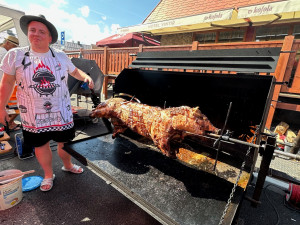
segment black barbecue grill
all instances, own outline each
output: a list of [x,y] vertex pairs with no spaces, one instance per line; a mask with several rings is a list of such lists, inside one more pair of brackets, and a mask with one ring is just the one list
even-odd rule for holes
[[[258,152],[262,153],[263,157],[256,187],[252,200],[253,205],[258,204],[263,185],[275,147],[275,138],[271,136],[266,136],[263,132],[272,97],[275,78],[269,75],[257,75],[261,73],[269,74],[275,71],[281,48],[267,48],[263,49],[246,49],[224,50],[195,51],[161,52],[146,52],[138,53],[136,60],[129,66],[133,69],[124,69],[115,80],[114,90],[114,97],[122,97],[131,100],[137,100],[144,104],[165,108],[186,105],[192,107],[198,107],[216,127],[222,129],[222,135],[215,135],[209,134],[203,137],[206,141],[199,141],[196,135],[192,135],[179,143],[175,141],[170,145],[174,148],[185,150],[178,150],[177,161],[196,171],[200,170],[213,175],[222,183],[219,179],[233,184],[233,196],[226,206],[222,204],[221,208],[225,208],[223,216],[218,213],[214,215],[217,219],[207,220],[192,216],[191,219],[181,218],[176,211],[172,212],[159,204],[160,200],[152,202],[151,188],[147,191],[146,187],[136,190],[133,182],[139,183],[137,178],[131,181],[122,180],[125,185],[134,188],[139,195],[141,204],[147,211],[161,222],[167,224],[214,224],[221,218],[227,224],[231,223],[242,194],[250,180]],[[160,151],[142,137],[130,131],[126,131],[118,140],[116,146],[120,141],[133,148],[127,141],[134,144],[139,151],[146,151],[142,147]],[[201,202],[205,198],[209,199],[213,194],[215,198],[229,198],[229,193],[225,191],[222,196],[217,197],[220,193],[209,193],[206,189],[208,196],[201,192]],[[83,152],[77,148],[81,143],[74,143],[66,147],[70,153]],[[213,187],[217,185],[216,180],[205,177]],[[145,180],[151,180],[154,175],[149,172]],[[84,163],[93,163],[86,159],[79,158]],[[121,172],[120,180],[128,175]],[[188,70],[196,70],[199,72],[185,72]],[[176,69],[182,71],[167,71],[170,69]],[[228,71],[236,73],[234,74],[222,73]],[[205,210],[203,206],[199,206],[199,210]],[[165,159],[165,163],[170,163],[169,159]],[[174,181],[174,189],[178,184]],[[157,157],[149,160],[158,160]],[[248,143],[252,137],[253,141]]]

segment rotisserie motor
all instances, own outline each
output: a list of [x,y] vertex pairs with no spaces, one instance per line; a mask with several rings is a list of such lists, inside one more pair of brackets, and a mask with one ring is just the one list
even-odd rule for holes
[[141,135],[148,138],[151,138],[156,146],[162,151],[162,153],[169,157],[176,157],[175,152],[170,147],[170,140],[176,137],[183,139],[187,132],[195,134],[202,135],[208,132],[218,133],[219,129],[213,126],[208,119],[197,107],[193,108],[186,106],[168,108],[164,109],[130,101],[120,98],[111,98],[99,104],[96,109],[92,112],[91,117],[100,117],[111,118],[111,121],[114,126],[113,139],[119,133],[123,133],[128,128]]

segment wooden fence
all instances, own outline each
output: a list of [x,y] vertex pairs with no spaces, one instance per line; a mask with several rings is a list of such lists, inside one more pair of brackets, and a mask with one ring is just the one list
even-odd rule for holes
[[[197,50],[233,49],[244,48],[262,48],[279,47],[281,48],[281,52],[275,72],[271,74],[276,77],[276,82],[287,82],[287,85],[275,85],[272,106],[270,109],[266,125],[266,127],[270,127],[273,117],[276,108],[287,109],[289,110],[300,111],[300,107],[297,105],[285,103],[278,103],[277,100],[280,95],[288,95],[288,96],[300,94],[300,64],[296,59],[297,52],[300,47],[300,40],[295,40],[293,36],[287,36],[284,40],[276,41],[250,42],[223,43],[211,44],[200,44],[196,41],[189,45],[159,46],[145,46],[141,45],[138,47],[112,48],[105,47],[103,48],[88,50],[82,50],[80,52],[67,52],[70,57],[81,57],[87,59],[95,60],[97,64],[105,76],[103,84],[103,93],[106,99],[107,97],[107,86],[112,74],[116,76],[125,68],[128,68],[131,63],[135,58],[138,52],[161,51],[172,51]],[[202,72],[198,70],[188,70],[188,72]],[[221,73],[229,73],[225,71],[219,71]],[[217,71],[205,71],[208,72],[212,72],[216,73]],[[267,75],[262,73],[259,75]]]

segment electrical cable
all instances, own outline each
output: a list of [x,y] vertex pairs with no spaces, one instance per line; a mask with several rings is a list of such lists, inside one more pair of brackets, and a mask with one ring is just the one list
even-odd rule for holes
[[[295,211],[299,213],[300,213],[300,208],[295,205],[292,205],[290,202],[289,204],[289,200],[290,200],[291,200],[291,196],[290,198],[288,201],[286,197],[285,197],[283,201],[284,206],[291,210]],[[293,193],[287,192],[288,194],[292,194]]]
[[[268,195],[267,195],[265,190],[270,186],[273,186],[286,193],[288,193],[277,186],[273,184],[268,184],[264,189],[264,193],[267,198],[267,200],[268,200],[275,211],[277,216],[277,221],[276,225],[278,225],[280,222],[279,214],[276,208],[272,202],[271,201]],[[286,200],[285,196],[283,199],[283,205],[289,209],[293,211],[299,212],[300,214],[300,210],[298,208],[294,208],[290,206]]]
[[288,203],[287,205],[288,202],[284,197],[283,201],[283,205],[289,209],[297,212],[300,213],[300,209],[291,207]]
[[281,189],[277,186],[272,184],[268,184],[263,190],[264,190],[264,193],[267,199],[270,203],[275,212],[277,217],[277,221],[276,225],[278,225],[280,223],[280,219],[279,214],[275,206],[270,199],[266,192],[266,191],[269,186],[273,186],[283,191],[282,189]]

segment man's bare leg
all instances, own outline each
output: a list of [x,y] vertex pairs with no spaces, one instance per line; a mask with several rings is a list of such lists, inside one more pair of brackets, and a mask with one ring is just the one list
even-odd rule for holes
[[[53,178],[52,158],[52,152],[50,148],[49,142],[48,142],[44,145],[39,147],[35,147],[35,153],[36,157],[44,172],[44,179]],[[51,187],[50,186],[46,185],[43,188],[47,189]]]

